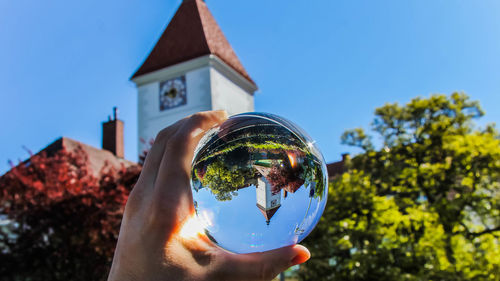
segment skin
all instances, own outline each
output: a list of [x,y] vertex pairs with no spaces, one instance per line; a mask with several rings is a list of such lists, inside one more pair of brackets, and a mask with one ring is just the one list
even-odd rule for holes
[[304,246],[295,245],[265,252],[246,254],[235,254],[227,252],[213,244],[202,232],[186,235],[185,226],[195,216],[189,177],[194,150],[205,131],[227,119],[227,115],[223,110],[198,113],[181,120],[160,132],[147,156],[140,176],[128,199],[125,210],[115,253],[108,281],[148,280],[188,280],[193,281],[216,280],[270,280],[289,267],[307,261],[311,255]]

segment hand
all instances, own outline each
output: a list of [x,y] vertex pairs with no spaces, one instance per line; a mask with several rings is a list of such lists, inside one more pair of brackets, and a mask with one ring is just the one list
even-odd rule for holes
[[116,249],[108,281],[147,280],[191,280],[195,281],[212,280],[269,280],[289,267],[306,261],[310,256],[309,252],[304,246],[296,245],[260,253],[244,254],[235,254],[224,251],[215,245],[204,234],[186,235],[185,225],[192,221],[194,210],[190,182],[190,172],[194,149],[205,131],[227,119],[227,114],[223,111],[198,113],[177,122],[159,133],[146,159],[138,181],[131,193],[126,205]]

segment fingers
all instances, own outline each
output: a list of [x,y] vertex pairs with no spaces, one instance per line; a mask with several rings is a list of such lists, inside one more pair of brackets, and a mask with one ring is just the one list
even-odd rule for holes
[[165,151],[166,146],[168,141],[177,131],[182,125],[186,121],[187,117],[178,121],[172,125],[160,131],[155,138],[154,143],[147,155],[142,169],[140,177],[138,181],[143,185],[152,188],[156,179],[159,167]]
[[183,119],[164,129],[158,133],[150,150],[147,154],[139,179],[131,192],[126,205],[125,214],[128,218],[134,215],[140,210],[145,211],[144,206],[151,202],[152,192],[157,176],[159,166],[165,150],[166,144],[172,135],[176,133],[179,128],[185,120]]
[[265,252],[239,255],[235,254],[228,254],[228,257],[220,267],[219,273],[221,278],[224,276],[234,276],[235,280],[270,280],[277,276],[279,273],[284,271],[291,266],[303,263],[310,258],[310,252],[304,246],[298,245],[294,245]]
[[176,172],[187,171],[189,173],[191,167],[191,163],[195,149],[199,141],[207,130],[224,122],[227,118],[227,113],[224,111],[213,111],[211,112],[202,112],[191,116],[176,133],[168,145],[168,149],[165,155],[164,159],[174,160],[177,165],[172,165]]
[[203,112],[195,114],[186,119],[166,143],[166,147],[158,170],[157,179],[154,185],[153,200],[155,211],[160,211],[165,219],[172,221],[172,212],[175,212],[177,223],[181,222],[187,216],[192,212],[192,198],[190,188],[190,175],[191,163],[195,148],[205,131],[221,123],[227,119],[227,113],[224,111],[214,111],[210,112]]

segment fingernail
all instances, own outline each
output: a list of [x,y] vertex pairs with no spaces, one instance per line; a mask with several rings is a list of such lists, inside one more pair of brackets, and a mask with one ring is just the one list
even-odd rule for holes
[[191,137],[194,138],[203,133],[204,133],[204,130],[200,128],[195,129],[191,134]]
[[222,115],[222,118],[226,119],[228,118],[228,114],[227,111],[223,110],[218,110],[214,111],[217,112],[217,113]]
[[307,261],[310,257],[311,256],[309,250],[305,247],[300,245],[296,245],[295,247],[294,245],[294,250],[298,252],[297,253],[293,259],[291,261],[293,265],[301,264]]

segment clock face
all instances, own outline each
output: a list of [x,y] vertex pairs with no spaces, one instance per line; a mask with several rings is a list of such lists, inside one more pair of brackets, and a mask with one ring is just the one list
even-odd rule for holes
[[169,109],[184,105],[187,103],[187,99],[186,82],[185,76],[181,76],[170,80],[165,81],[160,83],[159,100],[160,107],[160,111],[168,110]]

